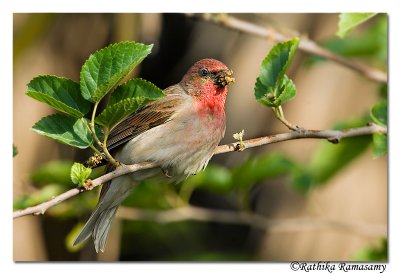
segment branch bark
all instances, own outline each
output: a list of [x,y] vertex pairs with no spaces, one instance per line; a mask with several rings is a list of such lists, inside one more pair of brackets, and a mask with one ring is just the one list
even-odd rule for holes
[[[214,155],[235,151],[241,151],[248,148],[256,147],[273,143],[297,139],[308,138],[325,139],[333,143],[338,143],[341,139],[359,136],[368,135],[375,133],[387,133],[387,128],[372,123],[364,127],[341,130],[314,130],[300,129],[295,131],[262,137],[234,143],[218,146],[215,150]],[[47,209],[56,205],[63,201],[75,196],[82,192],[90,190],[100,185],[117,177],[140,170],[157,167],[156,163],[147,162],[130,165],[122,165],[114,171],[99,177],[91,182],[91,186],[88,190],[79,187],[72,189],[57,196],[50,200],[35,206],[13,212],[13,218],[17,218],[23,216],[32,214],[37,215],[44,214]]]
[[371,224],[356,222],[349,222],[311,217],[305,217],[282,219],[269,219],[259,214],[241,211],[233,211],[214,209],[208,209],[190,206],[186,206],[167,210],[154,210],[120,207],[117,212],[117,217],[122,219],[131,220],[146,220],[161,223],[167,223],[191,220],[197,221],[214,222],[249,226],[270,232],[293,232],[326,229],[351,233],[368,237],[387,237],[387,226],[383,224]]
[[[271,28],[265,28],[249,22],[224,14],[188,14],[186,15],[229,28],[237,31],[254,35],[279,42],[283,42],[291,39],[292,38],[277,31]],[[357,61],[343,57],[323,48],[309,38],[302,36],[301,41],[299,45],[299,49],[305,52],[325,58],[349,68],[363,75],[369,79],[378,82],[387,83],[387,73],[371,67]]]

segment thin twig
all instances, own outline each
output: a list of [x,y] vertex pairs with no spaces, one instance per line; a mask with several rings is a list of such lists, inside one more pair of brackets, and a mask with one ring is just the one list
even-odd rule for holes
[[242,211],[234,211],[215,209],[210,209],[188,206],[165,210],[154,210],[120,207],[117,213],[118,218],[129,220],[146,220],[161,223],[168,223],[192,220],[197,221],[214,222],[243,225],[247,225],[270,232],[291,232],[306,231],[322,229],[329,229],[337,231],[341,231],[369,237],[387,237],[387,226],[383,224],[371,224],[355,222],[350,222],[312,217],[305,217],[282,219],[269,219],[259,214]]
[[[108,161],[116,167],[120,166],[120,163],[116,160],[114,158],[108,151],[106,143],[108,136],[109,133],[107,128],[105,128],[104,138],[104,142],[101,142],[98,137],[96,133],[95,124],[95,120],[97,108],[100,102],[96,102],[93,108],[92,115],[90,123],[90,131],[94,140],[98,145],[98,146],[102,148],[103,152],[106,157]],[[98,150],[95,150],[95,152],[101,154]]]
[[292,124],[288,121],[286,119],[283,112],[282,106],[280,105],[280,106],[271,108],[276,118],[285,125],[288,129],[293,130],[298,130],[301,128]]
[[[387,128],[372,123],[369,125],[364,127],[341,130],[311,130],[301,129],[285,133],[267,136],[229,144],[218,146],[215,150],[214,154],[220,154],[235,151],[241,151],[245,149],[289,140],[305,138],[309,138],[326,139],[333,143],[338,143],[341,139],[346,138],[366,135],[370,135],[374,133],[387,133]],[[78,187],[61,194],[46,202],[39,204],[39,205],[16,211],[13,214],[13,218],[17,218],[23,216],[32,214],[36,215],[43,214],[49,208],[57,204],[87,190]],[[117,177],[140,170],[157,167],[156,163],[146,162],[130,165],[122,165],[115,170],[100,177],[92,181],[90,190],[100,185]]]
[[[346,138],[359,136],[370,135],[374,133],[380,133],[387,134],[387,128],[374,124],[370,124],[370,125],[363,127],[341,130],[310,130],[301,128],[297,130],[289,132],[252,139],[243,141],[244,149],[256,147],[273,143],[297,139],[312,138],[321,139],[325,139],[333,143],[338,143],[341,139]],[[239,144],[238,142],[219,146],[215,149],[214,155],[233,151],[237,151],[237,148]]]
[[[369,79],[378,82],[387,83],[387,73],[351,59],[346,58],[321,47],[315,42],[305,36],[301,36],[301,41],[299,45],[299,49],[305,52],[325,58],[340,64],[360,73]],[[210,22],[238,31],[270,39],[279,42],[283,42],[291,39],[292,38],[277,31],[271,28],[266,28],[247,21],[242,20],[226,14],[186,14],[188,15],[205,21]]]
[[17,218],[23,216],[32,214],[37,215],[44,214],[46,210],[68,199],[77,195],[82,192],[88,191],[103,184],[104,183],[113,179],[114,178],[143,169],[148,169],[156,166],[156,164],[148,162],[138,163],[140,164],[128,165],[122,165],[115,170],[111,172],[99,177],[92,181],[90,189],[86,189],[81,187],[77,187],[69,190],[55,197],[50,200],[35,206],[26,208],[21,210],[14,211],[13,218]]

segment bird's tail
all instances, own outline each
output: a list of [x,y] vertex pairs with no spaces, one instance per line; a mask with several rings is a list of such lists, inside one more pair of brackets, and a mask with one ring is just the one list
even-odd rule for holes
[[111,227],[112,221],[119,206],[128,195],[136,183],[130,180],[129,176],[121,176],[121,177],[114,179],[112,183],[108,182],[105,186],[105,191],[101,193],[99,202],[96,208],[73,243],[74,246],[82,242],[92,235],[96,251],[96,252],[100,251],[104,252],[108,235]]
[[104,252],[108,236],[114,216],[119,206],[114,206],[116,207],[109,208],[102,211],[98,211],[99,207],[94,211],[79,234],[75,240],[73,244],[74,246],[82,242],[92,235],[96,252],[100,251]]

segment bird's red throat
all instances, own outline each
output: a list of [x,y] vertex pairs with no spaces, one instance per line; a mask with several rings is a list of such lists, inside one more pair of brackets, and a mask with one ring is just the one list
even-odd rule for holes
[[216,121],[221,121],[225,119],[225,113],[224,108],[226,97],[227,91],[227,87],[217,87],[213,85],[209,87],[208,86],[204,88],[202,94],[195,99],[196,108],[201,118],[206,118],[207,121],[211,118]]

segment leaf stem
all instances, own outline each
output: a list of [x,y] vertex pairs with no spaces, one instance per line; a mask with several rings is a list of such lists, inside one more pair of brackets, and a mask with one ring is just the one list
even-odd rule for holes
[[109,152],[107,148],[107,142],[109,134],[109,130],[108,128],[104,128],[104,140],[102,145],[103,149],[103,151],[109,161],[116,167],[122,166],[121,165],[121,163],[113,158],[113,157]]
[[96,152],[94,153],[96,153],[100,155],[103,154],[92,144],[91,143],[90,148]]
[[292,124],[288,121],[285,119],[283,111],[282,106],[277,106],[279,107],[272,107],[273,112],[277,119],[280,121],[287,127],[291,130],[296,131],[300,129],[298,126]]
[[107,127],[104,133],[104,142],[102,143],[98,138],[95,131],[95,122],[94,122],[96,114],[97,109],[99,102],[97,102],[94,104],[90,126],[91,133],[93,137],[96,142],[102,149],[108,161],[114,165],[115,167],[119,167],[121,164],[121,163],[114,159],[112,155],[109,152],[107,148],[106,142],[109,134],[109,131]]

